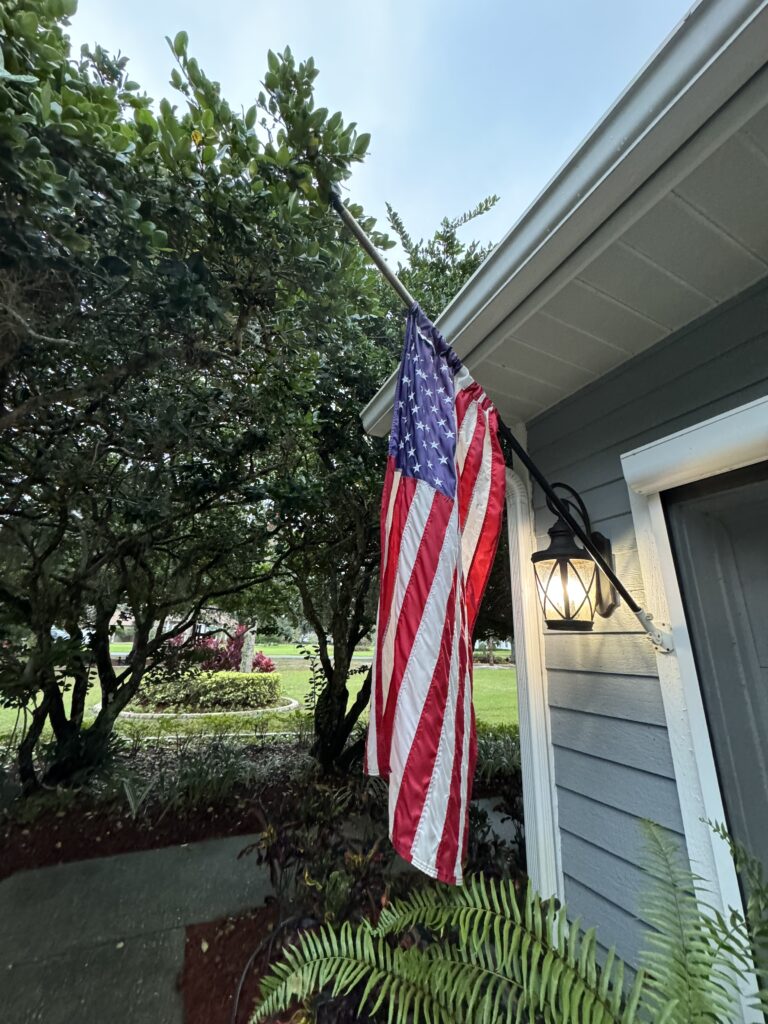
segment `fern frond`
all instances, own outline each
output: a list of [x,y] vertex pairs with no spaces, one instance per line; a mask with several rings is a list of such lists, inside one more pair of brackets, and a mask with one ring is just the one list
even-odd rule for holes
[[427,1024],[458,1024],[465,1019],[456,1012],[456,1000],[461,990],[461,978],[450,977],[449,956],[436,962],[432,950],[391,948],[385,939],[376,936],[364,925],[353,926],[346,922],[337,932],[330,925],[304,934],[298,943],[286,949],[281,959],[261,981],[262,998],[252,1018],[254,1024],[286,1010],[296,1001],[304,1001],[312,995],[327,988],[333,996],[345,996],[364,982],[361,1002],[373,1013],[386,1002],[390,1011],[390,1020],[399,1024],[412,1021]]
[[[578,922],[568,923],[564,908],[557,909],[553,900],[543,900],[529,884],[520,908],[513,883],[488,880],[482,875],[469,877],[462,888],[419,890],[385,908],[373,933],[380,936],[402,933],[419,924],[440,935],[454,931],[458,933],[458,955],[487,972],[500,972],[515,991],[520,1011],[541,1013],[546,1021],[613,1023],[632,1024],[636,1011],[623,1012],[623,967],[611,954],[601,970],[598,964],[594,932],[581,933]],[[640,974],[633,988],[639,992],[644,980]],[[479,998],[476,992],[473,1007]]]
[[718,911],[707,903],[701,879],[691,872],[677,845],[665,837],[657,826],[646,823],[649,872],[655,876],[655,883],[643,906],[643,917],[656,930],[648,932],[641,961],[647,975],[644,1003],[657,1016],[666,1010],[670,1023],[736,1019],[739,1002],[739,982],[749,967],[749,953],[743,921],[735,917],[729,925]]

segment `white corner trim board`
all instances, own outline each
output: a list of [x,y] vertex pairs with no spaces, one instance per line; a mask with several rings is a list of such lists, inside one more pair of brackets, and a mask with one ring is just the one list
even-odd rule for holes
[[651,494],[750,465],[768,458],[768,400],[767,396],[653,442],[622,456],[624,474],[630,489],[641,494]]
[[[768,459],[768,396],[700,423],[623,455],[622,466],[628,486],[643,580],[649,606],[671,626],[675,652],[656,656],[687,848],[693,871],[702,878],[711,902],[725,915],[730,906],[744,912],[737,876],[726,844],[713,833],[705,821],[725,822],[724,808],[681,594],[660,492]],[[749,1008],[745,984],[742,1019],[749,1023],[763,1020]]]
[[532,584],[531,560],[535,539],[530,490],[522,476],[507,468],[506,477],[506,498],[519,712],[519,722],[527,860],[529,874],[536,889],[545,897],[554,895],[563,901],[564,892],[553,761],[546,679],[537,595]]

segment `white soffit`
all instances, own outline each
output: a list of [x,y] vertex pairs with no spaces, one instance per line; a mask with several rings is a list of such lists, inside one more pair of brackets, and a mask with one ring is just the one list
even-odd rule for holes
[[[509,422],[527,421],[768,274],[768,0],[702,0],[603,118],[592,133],[438,319],[437,324]],[[389,430],[394,389],[394,374],[365,408],[362,419],[368,432],[381,435]]]

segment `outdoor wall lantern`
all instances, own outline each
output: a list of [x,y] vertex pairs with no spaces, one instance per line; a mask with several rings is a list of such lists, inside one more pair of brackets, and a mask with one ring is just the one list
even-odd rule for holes
[[[574,532],[548,497],[546,504],[557,518],[548,532],[551,539],[548,547],[534,553],[532,557],[539,597],[547,626],[554,630],[592,631],[595,614],[605,617],[610,616],[618,605],[618,595],[615,588],[599,569],[592,556],[577,542]],[[588,536],[605,561],[612,566],[611,542],[600,533],[592,531],[586,507],[577,492],[566,484],[552,483],[551,488],[568,492],[569,497],[561,497],[560,501],[572,515],[578,515]]]

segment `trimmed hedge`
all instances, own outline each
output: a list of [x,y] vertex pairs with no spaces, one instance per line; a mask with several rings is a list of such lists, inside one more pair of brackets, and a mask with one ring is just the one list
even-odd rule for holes
[[275,705],[280,697],[280,674],[275,672],[270,673],[227,671],[189,673],[179,678],[165,681],[156,681],[148,676],[131,704],[141,710],[164,711],[182,711],[251,710]]

